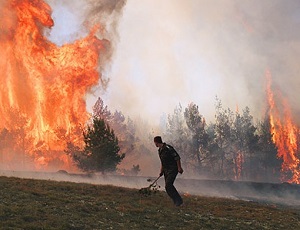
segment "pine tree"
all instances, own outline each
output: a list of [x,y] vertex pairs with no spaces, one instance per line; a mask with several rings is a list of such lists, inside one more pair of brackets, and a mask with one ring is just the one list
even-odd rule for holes
[[276,146],[273,142],[272,139],[273,135],[270,131],[271,127],[270,126],[270,122],[268,114],[267,113],[263,121],[259,123],[258,129],[259,127],[259,144],[260,148],[259,153],[259,158],[257,161],[260,167],[260,170],[256,173],[259,173],[261,178],[259,179],[266,181],[276,182],[280,182],[281,166],[283,162],[283,159],[277,157],[277,152],[278,150]]
[[253,125],[253,117],[251,116],[249,107],[246,107],[241,115],[237,110],[233,124],[232,133],[232,140],[233,152],[234,170],[236,179],[251,179],[255,178],[255,175],[258,170],[258,165],[256,162],[257,153],[258,149],[258,136],[256,133],[257,128]]
[[110,122],[112,118],[112,114],[110,110],[109,110],[107,105],[104,105],[104,104],[103,100],[99,97],[93,107],[93,117],[97,118],[101,118],[105,120],[105,122]]
[[221,178],[232,178],[233,166],[232,158],[230,156],[232,152],[232,128],[234,120],[233,112],[228,108],[227,110],[223,109],[221,101],[217,97],[216,99],[216,109],[214,129],[215,133],[215,143],[218,145],[219,151],[218,150],[219,156],[218,155],[219,163],[219,174]]
[[207,156],[207,152],[208,140],[209,137],[206,132],[205,127],[206,125],[204,117],[200,114],[199,109],[197,105],[193,103],[190,103],[184,112],[184,116],[186,123],[191,135],[191,141],[192,139],[191,148],[191,157],[196,164],[195,163],[195,168],[196,168],[199,173],[203,167],[203,163]]
[[120,149],[118,144],[118,140],[114,133],[114,131],[105,123],[104,119],[98,118],[94,118],[92,124],[93,125],[88,126],[86,131],[84,133],[84,138],[85,146],[81,154],[77,151],[72,151],[78,154],[72,154],[74,160],[79,168],[87,172],[99,172],[103,173],[108,172],[112,172],[116,171],[116,167],[122,160],[125,156],[125,154],[119,154]]
[[94,106],[93,107],[93,118],[99,118],[104,119],[105,123],[107,123],[114,131],[114,132],[118,139],[118,143],[121,151],[126,154],[126,158],[127,157],[134,155],[135,150],[134,147],[136,140],[137,142],[135,135],[135,128],[133,122],[130,118],[126,119],[122,112],[120,111],[111,112],[108,107],[108,106],[104,104],[103,100],[99,97]]
[[183,109],[180,103],[174,110],[173,114],[169,114],[168,116],[167,123],[165,138],[166,142],[174,146],[181,157],[181,162],[182,160],[183,165],[189,165],[186,167],[192,166],[189,161],[190,156],[187,154],[190,153],[190,146],[191,146],[188,135],[188,129],[185,121]]

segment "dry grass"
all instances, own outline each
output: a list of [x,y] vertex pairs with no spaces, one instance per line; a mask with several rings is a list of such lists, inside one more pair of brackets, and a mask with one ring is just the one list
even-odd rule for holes
[[77,183],[40,180],[21,179],[10,177],[0,177],[0,195],[1,199],[0,208],[0,229],[78,229],[132,229],[215,229],[256,229],[300,229],[300,210],[288,207],[229,199],[194,196],[184,197],[185,205],[179,208],[174,207],[165,192],[158,192],[146,197],[141,195],[138,190],[118,187]]

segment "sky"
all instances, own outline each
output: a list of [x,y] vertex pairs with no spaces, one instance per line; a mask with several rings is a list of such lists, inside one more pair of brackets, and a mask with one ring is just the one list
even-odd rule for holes
[[[300,66],[298,62],[300,55],[300,1],[296,0],[283,1],[279,0],[160,0],[127,0],[117,18],[107,17],[99,19],[107,29],[109,38],[113,45],[113,52],[110,60],[106,65],[103,71],[104,78],[110,79],[106,87],[96,86],[91,94],[87,95],[87,107],[89,111],[96,100],[100,96],[111,110],[118,110],[131,117],[139,116],[158,124],[162,114],[171,114],[176,106],[180,104],[185,108],[191,102],[198,104],[200,113],[208,120],[214,120],[216,96],[221,100],[224,108],[229,108],[235,112],[238,107],[239,111],[248,106],[252,115],[259,119],[266,110],[266,70],[270,71],[272,78],[272,88],[290,104],[294,118],[299,123],[300,103],[298,103],[300,82]],[[86,35],[87,31],[84,25],[92,10],[93,0],[65,0],[61,1],[47,0],[53,9],[53,17],[55,25],[49,33],[49,39],[60,45]],[[94,22],[99,17],[93,17]]]

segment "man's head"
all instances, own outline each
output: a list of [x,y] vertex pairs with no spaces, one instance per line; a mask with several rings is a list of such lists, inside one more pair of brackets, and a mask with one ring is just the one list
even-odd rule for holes
[[160,147],[164,144],[163,143],[161,136],[157,136],[155,137],[154,138],[154,142],[156,146],[156,147]]

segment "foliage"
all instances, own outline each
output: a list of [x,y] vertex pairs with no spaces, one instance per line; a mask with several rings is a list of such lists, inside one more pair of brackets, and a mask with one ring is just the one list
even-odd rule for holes
[[[265,119],[258,124],[259,142],[258,158],[256,162],[259,166],[259,170],[258,172],[259,174],[263,174],[265,178],[269,181],[278,182],[280,181],[281,166],[283,162],[283,159],[278,158],[277,155],[277,148],[275,144],[273,143],[272,139],[272,135],[270,132],[270,122],[268,117],[266,113]],[[257,177],[257,180],[259,180],[259,177]]]
[[234,163],[234,168],[235,178],[240,179],[253,179],[254,175],[257,170],[257,165],[254,160],[257,157],[253,154],[257,152],[258,146],[258,136],[256,133],[256,128],[253,124],[253,118],[250,114],[250,110],[247,106],[243,111],[243,114],[236,112],[232,130],[232,138],[233,142],[232,144],[234,147],[232,156]]
[[[204,174],[214,179],[266,181],[280,182],[280,177],[284,176],[288,178],[281,170],[283,160],[277,157],[277,149],[272,140],[270,121],[267,112],[264,119],[254,124],[252,116],[248,107],[244,108],[240,114],[238,110],[234,112],[229,108],[224,108],[220,99],[216,98],[215,113],[215,120],[207,124],[205,118],[200,112],[198,105],[191,103],[184,109],[181,104],[175,107],[173,113],[164,116],[160,123],[165,126],[160,129],[155,130],[149,125],[140,119],[134,120],[125,117],[121,111],[111,112],[100,97],[93,107],[92,118],[83,136],[85,146],[78,148],[83,145],[77,137],[76,141],[73,137],[81,135],[82,130],[79,126],[68,131],[59,127],[55,131],[57,141],[63,144],[67,143],[66,153],[71,156],[77,166],[84,171],[103,172],[115,171],[117,166],[123,163],[126,169],[118,169],[128,175],[136,175],[141,172],[140,166],[144,167],[143,163],[158,157],[153,150],[153,138],[154,134],[162,135],[164,140],[175,147],[181,157],[182,163],[185,169],[185,174],[191,173]],[[4,163],[8,157],[11,165],[1,164],[2,169],[7,169],[14,164],[23,169],[31,168],[35,160],[45,153],[51,154],[56,151],[49,149],[45,141],[40,141],[33,149],[32,145],[33,139],[26,131],[30,125],[30,120],[16,109],[9,108],[10,117],[14,118],[12,124],[8,124],[10,129],[3,128],[0,132],[0,157]],[[58,167],[61,162],[53,160],[52,164]],[[123,160],[126,153],[126,161]],[[13,158],[16,162],[10,162]],[[299,136],[296,141],[300,142]],[[133,163],[133,168],[129,168]]]
[[[269,121],[262,122],[255,125],[249,108],[245,107],[240,114],[240,111],[233,112],[230,108],[224,109],[221,100],[216,97],[215,114],[215,121],[207,125],[204,116],[200,113],[198,105],[191,103],[184,109],[180,104],[176,106],[172,114],[167,115],[166,121],[161,123],[166,126],[161,128],[165,131],[164,136],[164,140],[175,147],[181,158],[182,163],[186,169],[185,173],[196,173],[218,179],[250,180],[259,181],[270,180],[277,181],[280,176],[280,166],[282,161],[276,157],[277,150],[271,139],[267,125]],[[151,155],[151,151],[149,150],[148,143],[152,143],[153,135],[145,133],[145,129],[141,128],[141,123],[137,125],[130,118],[126,119],[120,111],[111,112],[104,104],[100,97],[94,106],[93,117],[102,118],[112,127],[118,138],[119,147],[126,155],[131,162],[143,157],[142,153],[146,153],[147,157]],[[123,174],[130,175],[133,173],[133,169],[122,169]],[[137,138],[137,130],[139,133],[139,138]]]
[[99,97],[93,107],[93,112],[92,116],[93,118],[97,118],[105,120],[106,123],[109,123],[112,118],[112,115],[106,104],[105,106],[103,100]]
[[270,133],[270,123],[268,119],[255,126],[249,107],[244,108],[241,114],[238,110],[234,113],[231,109],[224,109],[221,100],[216,97],[216,106],[215,121],[207,125],[204,117],[200,113],[199,108],[195,103],[190,103],[184,111],[181,105],[175,108],[174,113],[168,116],[166,137],[168,141],[172,143],[182,156],[183,164],[189,171],[193,171],[214,178],[220,179],[266,181],[271,181],[278,182],[280,175],[280,167],[283,161],[277,158],[277,150],[275,145],[272,141],[272,137]]
[[135,165],[133,165],[131,169],[127,170],[129,169],[119,169],[120,174],[122,175],[137,176],[140,172],[141,170],[139,164]]
[[114,133],[114,131],[110,129],[109,125],[107,125],[103,119],[99,118],[94,118],[92,125],[89,125],[84,133],[84,140],[85,144],[84,148],[81,152],[78,147],[74,146],[72,143],[68,143],[66,152],[72,156],[78,167],[84,171],[91,172],[112,172],[116,171],[116,167],[122,160],[125,156],[125,154],[119,154],[120,149],[118,145],[118,140]]
[[135,176],[139,175],[138,174],[141,170],[139,165],[133,165],[132,169],[131,170],[131,174]]
[[228,178],[228,179],[233,177],[233,163],[232,159],[229,155],[233,152],[232,147],[233,147],[232,142],[232,130],[234,119],[233,112],[228,108],[227,110],[223,109],[221,101],[217,98],[216,101],[216,110],[214,130],[215,132],[215,142],[219,147],[221,151],[219,151],[220,154],[218,158],[219,162],[219,166],[218,175],[222,178]]
[[118,140],[118,144],[120,148],[120,151],[126,155],[126,157],[130,157],[137,154],[137,147],[139,139],[136,136],[136,128],[134,123],[132,119],[128,118],[126,119],[123,113],[120,111],[111,112],[108,108],[104,103],[102,99],[98,97],[98,99],[93,107],[93,118],[102,118],[111,128],[114,132]]
[[182,106],[179,104],[174,110],[173,114],[168,115],[166,131],[165,137],[164,139],[169,143],[174,146],[176,150],[179,154],[181,157],[182,162],[186,165],[191,166],[190,162],[191,154],[190,156],[191,141],[190,137],[188,133],[188,129],[187,126],[185,122],[183,110]]
[[207,150],[209,140],[208,139],[209,137],[206,131],[206,125],[204,117],[200,114],[199,109],[197,105],[193,103],[190,103],[184,112],[184,117],[191,136],[191,149],[190,151],[191,157],[195,163],[197,164],[193,167],[199,169],[195,171],[201,172],[202,167],[203,167],[202,163],[207,157],[208,148]]

